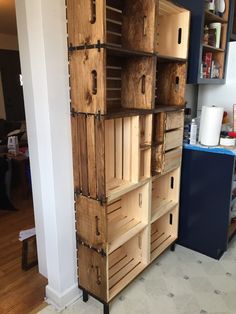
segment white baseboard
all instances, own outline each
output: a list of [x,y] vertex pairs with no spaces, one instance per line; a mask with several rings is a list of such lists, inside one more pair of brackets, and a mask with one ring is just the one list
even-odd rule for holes
[[82,296],[82,292],[78,287],[76,283],[74,286],[67,290],[62,294],[60,294],[53,289],[48,285],[46,287],[46,295],[45,302],[49,303],[48,304],[53,306],[56,310],[61,311],[73,303]]

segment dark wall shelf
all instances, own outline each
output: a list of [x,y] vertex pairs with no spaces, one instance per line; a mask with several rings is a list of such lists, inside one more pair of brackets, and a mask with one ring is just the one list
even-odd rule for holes
[[[205,10],[205,0],[176,0],[176,2],[191,11],[191,21],[189,51],[188,73],[187,82],[189,84],[225,84],[228,49],[228,43],[231,29],[233,29],[232,22],[232,2],[236,0],[226,0],[226,9],[222,17]],[[217,48],[208,44],[207,45],[203,44],[204,30],[204,26],[214,22],[219,22],[222,24],[221,35],[221,40],[220,47]],[[211,78],[212,74],[207,75],[203,74],[203,58],[209,52],[212,59],[219,70],[216,72],[211,70],[206,73],[212,73],[217,78]],[[217,73],[219,73],[219,78],[217,77]]]

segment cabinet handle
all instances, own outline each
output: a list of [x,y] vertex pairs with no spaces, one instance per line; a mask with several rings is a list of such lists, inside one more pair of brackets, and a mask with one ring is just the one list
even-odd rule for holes
[[178,31],[178,44],[181,44],[182,42],[182,28],[179,28]]
[[96,273],[97,279],[96,283],[99,285],[101,285],[101,278],[100,271],[98,266],[96,266]]
[[91,73],[92,77],[92,94],[95,95],[97,94],[97,73],[94,69]]
[[141,79],[141,90],[142,94],[145,94],[146,90],[146,75],[143,75]]
[[95,216],[95,220],[96,230],[96,235],[99,236],[100,236],[99,227],[99,217],[97,216]]
[[91,24],[94,24],[96,21],[96,0],[90,0],[90,15],[91,13],[90,18],[90,20],[89,20]]
[[146,36],[147,34],[147,16],[144,16],[143,19],[143,35]]

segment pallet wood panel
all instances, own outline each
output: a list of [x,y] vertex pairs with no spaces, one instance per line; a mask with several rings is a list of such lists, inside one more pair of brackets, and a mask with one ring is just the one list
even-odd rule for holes
[[184,112],[182,109],[181,111],[166,113],[166,121],[165,130],[167,131],[179,128],[183,128],[184,126]]
[[155,47],[157,35],[155,30],[158,10],[157,0],[140,0],[132,1],[128,0],[120,2],[121,1],[107,0],[106,1],[90,0],[86,1],[82,0],[67,0],[68,34],[69,45],[76,46],[95,44],[99,41],[102,43],[106,43],[115,46],[142,51],[153,52]]
[[156,94],[156,106],[161,105],[184,106],[185,102],[185,98],[186,72],[186,63],[172,62],[168,63],[167,61],[162,63],[158,63],[157,68]]

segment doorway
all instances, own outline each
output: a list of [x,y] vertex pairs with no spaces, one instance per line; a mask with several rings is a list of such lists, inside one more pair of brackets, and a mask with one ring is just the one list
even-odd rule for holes
[[[1,176],[0,219],[0,313],[28,313],[42,305],[44,299],[47,280],[42,276],[38,272],[37,266],[31,268],[26,271],[22,269],[22,242],[19,241],[19,232],[34,227],[34,213],[31,188],[31,181],[28,151],[28,146],[24,106],[22,86],[21,87],[19,75],[21,72],[17,38],[15,0],[3,0],[0,4],[0,158]],[[9,154],[7,149],[8,139],[11,134],[18,138],[19,150],[14,154]]]

